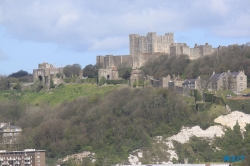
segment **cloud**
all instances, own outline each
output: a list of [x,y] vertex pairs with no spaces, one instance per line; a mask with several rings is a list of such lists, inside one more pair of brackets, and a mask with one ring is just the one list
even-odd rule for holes
[[28,40],[42,42],[52,42],[57,44],[62,47],[74,49],[81,51],[92,51],[104,49],[107,50],[114,50],[118,48],[123,48],[128,46],[128,34],[137,33],[144,35],[151,30],[160,33],[180,31],[187,31],[194,28],[199,29],[203,29],[212,35],[226,37],[250,37],[250,12],[249,8],[250,4],[250,0],[244,0],[240,1],[234,0],[209,0],[205,1],[201,0],[187,0],[183,1],[161,0],[156,1],[146,0],[135,0],[137,1],[128,0],[120,1],[114,0],[98,1],[100,0],[87,1],[77,0],[73,1],[67,0],[52,0],[48,1],[36,0],[25,0],[21,1],[7,0],[0,1],[0,25],[6,27],[8,35],[24,40]]

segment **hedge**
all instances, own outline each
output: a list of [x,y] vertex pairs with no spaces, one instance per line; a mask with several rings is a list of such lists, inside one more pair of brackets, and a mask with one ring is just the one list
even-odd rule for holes
[[116,84],[114,85],[119,84],[128,84],[128,80],[106,80],[106,83],[109,84]]

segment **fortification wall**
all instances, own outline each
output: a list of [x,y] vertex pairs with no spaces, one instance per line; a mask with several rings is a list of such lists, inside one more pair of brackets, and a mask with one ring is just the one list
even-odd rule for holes
[[212,54],[213,50],[211,45],[205,44],[207,45],[203,45],[202,47],[203,51],[203,55],[201,56],[204,56]]
[[181,53],[184,54],[188,55],[190,58],[190,50],[189,46],[181,46]]
[[194,47],[196,48],[190,48],[190,59],[196,59],[200,57],[200,48],[198,47]]

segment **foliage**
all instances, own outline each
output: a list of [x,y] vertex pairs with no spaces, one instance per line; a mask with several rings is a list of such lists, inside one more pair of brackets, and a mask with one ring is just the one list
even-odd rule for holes
[[20,83],[18,83],[14,85],[13,88],[14,89],[20,91],[21,91],[21,87]]
[[50,80],[50,89],[53,88],[55,88],[54,82],[51,78]]
[[62,75],[63,74],[57,73],[56,76],[58,78],[60,78]]
[[115,84],[113,85],[120,84],[128,84],[128,81],[126,80],[106,80],[106,83],[109,84]]
[[103,97],[103,95],[107,92],[119,87],[119,85],[113,86],[115,85],[110,85],[103,87],[99,88],[98,86],[90,84],[69,84],[65,85],[61,84],[56,88],[54,89],[49,92],[46,92],[42,91],[38,93],[38,91],[35,93],[31,91],[26,91],[18,92],[9,90],[7,91],[0,91],[0,100],[18,100],[24,103],[26,103],[32,105],[36,105],[36,104],[40,105],[43,103],[54,105],[56,104],[60,104],[65,101],[71,101],[81,96],[91,96],[96,94],[99,96]]
[[145,67],[142,68],[143,72],[147,75],[151,75],[154,76],[155,79],[159,79],[161,77],[167,76],[168,74],[171,75],[184,75],[187,67],[190,63],[189,57],[187,55],[175,56],[169,56],[163,55],[159,57],[154,61],[151,61],[147,63]]
[[81,70],[81,65],[77,64],[72,64],[74,65],[68,65],[63,68],[63,72],[65,75],[67,77],[80,76],[81,71],[82,69]]
[[132,70],[132,68],[120,68],[122,69],[118,69],[119,78],[120,77],[124,79],[129,79],[130,78],[130,74]]
[[36,80],[33,85],[32,87],[32,91],[38,92],[41,91],[44,87],[43,83],[41,81],[37,80]]
[[27,73],[29,72],[21,70],[19,71],[11,74],[7,77],[13,77],[18,78],[23,77],[29,74]]
[[9,80],[6,76],[1,76],[0,74],[0,90],[4,90],[9,89],[10,85],[10,81]]
[[98,82],[98,78],[87,78],[85,79],[81,79],[81,83],[86,83],[97,84]]
[[181,77],[186,76],[186,78],[196,78],[199,76],[204,79],[209,79],[214,71],[217,73],[226,72],[229,70],[233,71],[237,71],[244,70],[248,78],[248,84],[250,80],[250,47],[235,46],[237,47],[230,47],[222,49],[220,51],[208,56],[193,60],[188,60],[188,56],[184,55],[176,56],[161,56],[155,60],[147,63],[142,69],[146,75],[151,75],[158,79],[161,77],[167,76],[168,74],[173,76],[179,74]]
[[85,67],[83,70],[83,75],[84,77],[93,78],[94,76],[98,76],[98,67],[95,65],[90,64],[86,66]]
[[105,84],[106,82],[106,81],[105,77],[101,77],[100,81],[99,82],[100,87],[101,86]]

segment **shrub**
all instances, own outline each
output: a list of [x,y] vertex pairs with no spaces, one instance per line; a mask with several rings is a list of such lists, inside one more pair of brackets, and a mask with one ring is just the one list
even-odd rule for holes
[[100,87],[101,86],[105,84],[106,80],[104,77],[101,77],[100,81],[99,82]]

